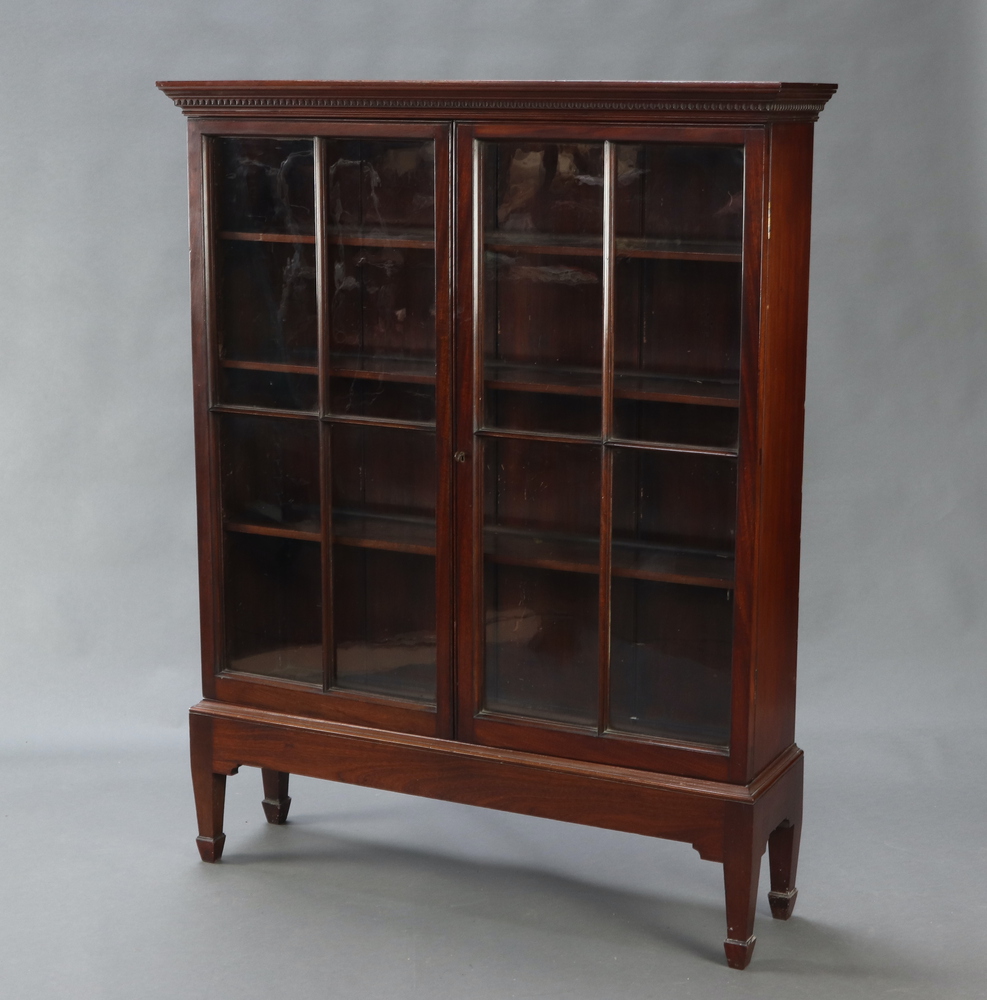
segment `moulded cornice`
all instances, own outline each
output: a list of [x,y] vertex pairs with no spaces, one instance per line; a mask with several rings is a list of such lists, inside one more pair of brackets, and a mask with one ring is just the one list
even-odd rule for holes
[[759,122],[775,119],[814,121],[837,87],[831,84],[769,83],[460,82],[166,81],[157,84],[189,117],[285,114],[307,117],[349,117],[364,110],[392,112],[395,116],[482,119],[521,115],[543,115],[680,121],[693,116],[738,122]]

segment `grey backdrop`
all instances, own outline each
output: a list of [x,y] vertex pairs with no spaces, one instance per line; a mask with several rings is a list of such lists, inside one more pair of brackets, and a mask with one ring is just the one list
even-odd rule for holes
[[[985,972],[984,755],[987,523],[987,195],[983,167],[987,154],[987,7],[976,0],[518,0],[69,2],[0,4],[0,746],[6,771],[2,831],[11,853],[0,881],[0,949],[13,997],[266,996],[280,983],[293,996],[884,996],[981,996]],[[256,774],[231,781],[229,863],[212,870],[196,864],[183,749],[186,708],[197,698],[197,624],[188,319],[184,118],[152,85],[159,78],[464,78],[800,80],[837,82],[841,88],[817,124],[803,534],[799,741],[807,750],[807,819],[798,916],[786,926],[759,915],[759,951],[746,975],[720,970],[720,874],[682,846],[311,782],[296,782],[295,825],[271,831],[261,823]]]

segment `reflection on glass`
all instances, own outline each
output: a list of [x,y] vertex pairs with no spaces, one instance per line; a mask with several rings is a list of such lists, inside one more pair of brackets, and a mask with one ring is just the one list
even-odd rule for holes
[[[743,150],[740,146],[659,143],[616,145],[614,328],[614,433],[618,438],[735,449],[737,442],[737,414],[723,410],[738,405],[741,316],[744,171]],[[691,404],[676,409],[668,403]]]
[[430,231],[434,226],[434,170],[435,150],[432,140],[410,139],[353,139],[330,139],[326,146],[327,175],[326,182],[329,223],[332,230],[352,228],[365,232],[411,230],[421,227]]
[[618,144],[616,148],[617,182],[615,208],[615,230],[617,238],[643,238],[660,241],[738,244],[742,237],[744,171],[743,150],[740,146],[657,143],[653,144]]
[[318,685],[322,685],[322,621],[320,544],[314,542],[227,532],[225,550],[225,577],[226,669]]
[[437,478],[435,433],[382,426],[334,424],[331,431],[334,631],[335,682],[338,687],[434,703],[436,666],[435,517]]
[[292,420],[256,416],[222,415],[220,422],[223,509],[225,521],[273,528],[278,527],[310,532],[320,532],[319,448],[319,429],[316,421]]
[[218,186],[219,228],[225,232],[266,232],[308,234],[314,233],[314,161],[312,140],[245,137],[216,138],[216,179]]
[[483,143],[484,163],[485,228],[490,232],[584,235],[602,239],[603,179],[603,143],[548,143],[541,141],[505,141]]
[[434,421],[436,289],[435,254],[435,149],[432,140],[328,140],[326,147],[327,215],[332,288],[329,314],[330,373],[336,377],[330,385],[330,412],[411,421]]
[[731,590],[686,586],[614,577],[612,595],[610,690],[610,728],[615,731],[722,746],[729,743],[733,599]]
[[317,320],[315,250],[311,244],[221,240],[217,246],[218,316],[221,356],[226,359],[287,364],[315,365],[317,358]]
[[482,316],[485,369],[484,426],[600,435],[603,299],[603,145],[599,143],[557,143],[506,141],[483,143],[484,265]]

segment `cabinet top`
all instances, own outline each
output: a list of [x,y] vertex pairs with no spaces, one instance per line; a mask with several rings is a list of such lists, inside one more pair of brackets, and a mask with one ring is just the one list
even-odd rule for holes
[[814,121],[836,89],[836,84],[765,82],[462,81],[247,81],[161,81],[156,84],[189,117],[289,117],[314,119],[374,117],[485,120],[523,119],[538,120],[578,119],[629,122],[686,121],[748,123],[782,120]]

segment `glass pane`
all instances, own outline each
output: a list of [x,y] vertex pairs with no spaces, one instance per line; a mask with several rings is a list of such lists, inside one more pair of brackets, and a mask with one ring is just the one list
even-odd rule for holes
[[733,556],[736,519],[737,465],[735,458],[616,447],[614,451],[613,476],[613,510],[614,562],[618,561],[617,549],[621,547],[660,547],[694,552],[715,559],[727,559]]
[[636,398],[618,399],[614,401],[613,433],[616,438],[646,440],[673,444],[737,450],[738,442],[738,410],[733,407],[705,405],[687,405]]
[[333,593],[334,604],[336,687],[434,703],[436,679],[436,644],[435,557],[409,552],[335,544],[333,554],[336,584]]
[[485,426],[600,435],[602,331],[603,144],[597,143],[508,142],[483,143],[484,265],[482,317],[485,372]]
[[330,382],[330,413],[341,415],[354,415],[397,420],[435,423],[435,386],[397,383],[377,378],[332,378]]
[[435,149],[433,140],[411,139],[352,139],[330,139],[326,149],[327,171],[326,183],[329,224],[333,229],[353,227],[363,232],[407,230],[421,227],[427,230],[434,229],[434,171]]
[[652,144],[618,144],[616,148],[617,190],[615,205],[615,236],[628,242],[621,249],[631,248],[638,240],[646,247],[661,241],[684,243],[739,244],[742,238],[744,173],[743,147],[728,145],[656,143]]
[[333,580],[336,686],[428,702],[434,702],[436,663],[435,516],[437,479],[435,434],[427,431],[335,423],[331,429]]
[[319,427],[316,421],[264,417],[223,415],[220,419],[220,441],[224,521],[241,524],[313,532],[320,532]]
[[433,141],[352,139],[327,142],[327,172],[328,238],[333,287],[330,309],[330,412],[417,421],[434,421],[436,285],[435,258],[435,150]]
[[318,375],[306,375],[277,371],[235,368],[223,366],[219,373],[219,401],[225,404],[271,409],[314,411],[318,408]]
[[[742,146],[661,144],[616,145],[617,193],[615,204],[615,325],[614,434],[621,438],[724,448],[736,448],[737,412],[705,412],[705,407],[737,408],[739,396],[744,171]],[[691,404],[677,408],[667,404]]]
[[728,745],[730,716],[733,594],[731,590],[687,586],[615,577],[612,590],[610,696],[610,729],[618,731],[716,745]]
[[322,655],[321,547],[318,543],[282,538],[227,532],[225,549],[226,669],[322,685]]
[[597,722],[600,454],[598,447],[529,440],[489,439],[484,442],[485,472],[485,710],[592,726]]
[[315,249],[313,244],[232,240],[220,240],[216,249],[218,304],[217,308],[221,356],[225,359],[315,366],[317,359],[317,319]]
[[220,231],[231,232],[265,232],[309,234],[314,233],[314,161],[312,140],[241,137],[227,137],[215,139]]

